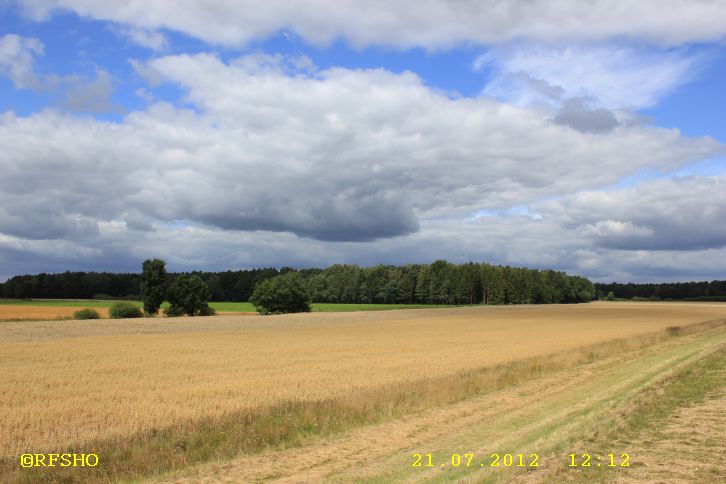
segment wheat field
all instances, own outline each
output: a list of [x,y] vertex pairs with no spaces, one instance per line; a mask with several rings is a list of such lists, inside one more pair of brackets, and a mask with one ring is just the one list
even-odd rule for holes
[[315,401],[345,396],[387,385],[399,385],[618,338],[625,338],[673,326],[726,318],[726,305],[671,303],[596,303],[573,306],[487,307],[338,314],[334,313],[257,317],[233,317],[0,323],[0,379],[3,383],[0,400],[0,457],[13,458],[23,452],[49,451],[169,425],[175,422],[216,416],[293,401]]

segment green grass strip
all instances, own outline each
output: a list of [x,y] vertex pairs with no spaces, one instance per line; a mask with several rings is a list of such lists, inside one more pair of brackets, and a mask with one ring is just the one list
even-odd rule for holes
[[[405,304],[352,304],[312,303],[312,312],[336,312],[392,310],[403,309],[422,309],[456,307],[461,306],[445,305]],[[113,300],[96,300],[56,299],[52,300],[46,299],[0,299],[0,305],[16,305],[50,307],[73,307],[106,308],[119,301]],[[210,306],[218,311],[227,312],[256,312],[255,306],[248,302],[210,302]],[[141,307],[143,306],[142,301],[126,301]],[[165,302],[161,308],[166,308],[170,305]]]

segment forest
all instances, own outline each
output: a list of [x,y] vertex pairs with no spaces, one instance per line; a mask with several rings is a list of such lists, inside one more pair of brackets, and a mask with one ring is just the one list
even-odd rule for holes
[[[595,287],[588,279],[551,270],[540,270],[478,263],[454,264],[441,259],[430,264],[410,264],[401,266],[383,265],[365,267],[349,264],[337,264],[324,269],[267,268],[219,272],[192,272],[202,278],[210,289],[212,301],[247,301],[258,282],[288,272],[297,272],[303,279],[312,301],[324,303],[458,304],[535,304],[588,302],[596,296]],[[4,298],[115,299],[139,299],[140,273],[65,272],[58,274],[44,274],[15,276],[0,285],[0,293]],[[180,273],[168,273],[169,284]]]
[[595,284],[596,291],[601,298],[605,297],[612,291],[614,298],[623,299],[675,300],[698,301],[726,301],[726,280],[713,280],[715,281],[691,282],[651,283],[643,283],[639,284],[631,283],[623,284],[619,283]]

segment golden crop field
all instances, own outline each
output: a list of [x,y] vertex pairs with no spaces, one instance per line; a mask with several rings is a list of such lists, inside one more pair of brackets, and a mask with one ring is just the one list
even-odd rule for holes
[[714,303],[593,303],[577,305],[482,307],[350,313],[320,313],[277,316],[230,316],[195,318],[32,322],[0,322],[0,436],[0,460],[11,461],[24,452],[45,452],[103,446],[110,440],[186,426],[193,430],[200,420],[238,415],[295,402],[354,401],[359,394],[361,409],[367,405],[365,399],[376,389],[401,388],[480,369],[618,339],[628,339],[670,327],[726,319],[726,305]]

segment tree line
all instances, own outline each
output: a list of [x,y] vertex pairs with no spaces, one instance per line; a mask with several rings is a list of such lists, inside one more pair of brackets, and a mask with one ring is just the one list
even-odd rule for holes
[[429,264],[412,264],[401,266],[378,266],[363,268],[356,265],[334,265],[320,272],[307,275],[306,284],[313,301],[333,303],[385,303],[408,304],[522,304],[572,303],[589,301],[594,298],[594,287],[590,281],[580,276],[570,276],[562,272],[491,265],[484,263],[453,264],[442,260]]
[[594,284],[599,297],[604,299],[611,292],[615,298],[624,299],[676,300],[707,301],[726,301],[726,280],[712,280],[714,281],[690,282],[652,283],[625,283]]
[[[7,298],[18,298],[22,299],[39,298],[64,299],[120,299],[139,300],[141,295],[141,273],[75,272],[67,271],[63,273],[14,276],[0,286],[0,296]],[[252,293],[256,284],[291,269],[282,269],[266,268],[259,269],[219,272],[193,272],[189,274],[200,276],[210,289],[212,301],[246,301]],[[181,273],[165,273],[166,286],[170,286]]]
[[[455,264],[439,259],[431,264],[385,265],[362,267],[352,264],[337,264],[324,269],[268,268],[219,272],[192,272],[208,286],[211,301],[248,301],[258,283],[294,271],[299,275],[312,301],[326,303],[456,304],[537,304],[586,302],[596,297],[595,286],[585,278],[551,270],[541,270],[477,263]],[[141,275],[91,272],[66,272],[59,274],[17,275],[0,285],[0,293],[5,298],[128,299],[140,299]],[[181,273],[166,273],[166,284],[170,286]]]

